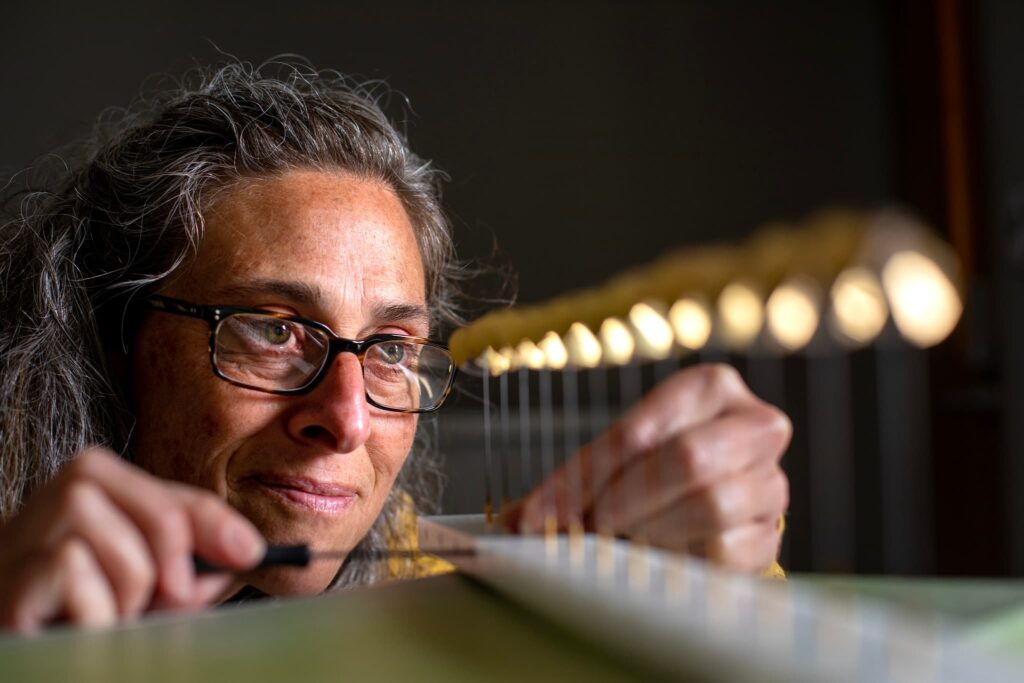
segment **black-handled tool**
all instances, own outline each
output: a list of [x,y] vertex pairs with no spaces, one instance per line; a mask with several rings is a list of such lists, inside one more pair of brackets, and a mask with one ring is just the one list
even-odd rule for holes
[[[313,560],[334,559],[345,559],[349,553],[340,551],[315,551],[305,544],[284,546],[268,546],[265,555],[255,569],[279,566],[307,567]],[[454,548],[450,549],[392,549],[386,551],[367,553],[363,550],[362,555],[368,555],[374,559],[414,559],[431,555],[445,557],[474,555],[475,550],[467,548]],[[197,574],[222,573],[233,573],[234,571],[209,562],[198,556],[193,556],[194,569]]]
[[[268,546],[265,554],[261,561],[254,569],[258,569],[275,566],[286,566],[307,567],[314,558],[314,554],[308,545],[276,546]],[[196,574],[233,572],[234,571],[209,562],[198,556],[192,557]],[[317,553],[317,558],[321,557],[322,553]]]

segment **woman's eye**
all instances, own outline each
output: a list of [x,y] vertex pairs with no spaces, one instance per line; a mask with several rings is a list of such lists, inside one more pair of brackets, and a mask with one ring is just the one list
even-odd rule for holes
[[262,326],[261,334],[267,342],[276,345],[283,345],[292,339],[292,331],[289,325],[282,323],[273,322],[275,323],[267,323]]
[[390,343],[382,345],[382,355],[385,361],[391,364],[400,364],[405,358],[406,352],[403,346],[397,343]]

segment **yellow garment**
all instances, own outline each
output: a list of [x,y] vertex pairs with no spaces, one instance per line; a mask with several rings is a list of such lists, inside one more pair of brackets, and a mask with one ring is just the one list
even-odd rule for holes
[[[388,560],[388,580],[394,580],[421,578],[455,571],[455,566],[437,556],[417,553],[412,557],[391,556]],[[401,507],[396,527],[388,536],[388,548],[394,550],[419,551],[418,519],[413,501],[408,494],[401,492]]]
[[[455,571],[454,565],[437,556],[426,554],[417,554],[413,557],[389,557],[388,562],[388,579],[392,580],[421,578]],[[399,528],[394,530],[388,539],[389,549],[419,551],[417,517],[412,500],[408,495],[403,494],[403,503],[399,518]],[[777,562],[773,562],[771,566],[762,572],[762,578],[785,579],[785,572]],[[784,519],[780,517],[778,526],[780,535],[784,532]]]
[[[781,579],[786,579],[785,571],[777,561],[761,573],[762,578]],[[777,527],[780,539],[781,539],[785,529],[785,520],[784,516],[780,516],[778,520]]]

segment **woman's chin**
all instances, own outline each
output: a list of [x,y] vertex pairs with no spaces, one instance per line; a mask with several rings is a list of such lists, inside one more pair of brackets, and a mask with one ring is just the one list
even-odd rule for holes
[[[367,516],[364,505],[358,504],[343,510],[341,519],[332,509],[327,514],[309,510],[274,492],[259,491],[262,495],[229,497],[229,501],[256,526],[268,544],[274,546],[308,545],[315,551],[343,553],[353,548],[366,533],[379,511]],[[340,558],[314,560],[306,567],[279,566],[262,569],[248,573],[244,578],[247,584],[269,595],[311,595],[323,592],[329,587],[337,575],[342,563]]]
[[268,595],[281,596],[315,595],[323,592],[331,585],[340,567],[340,561],[316,561],[307,567],[271,567],[249,573],[244,577],[247,584]]

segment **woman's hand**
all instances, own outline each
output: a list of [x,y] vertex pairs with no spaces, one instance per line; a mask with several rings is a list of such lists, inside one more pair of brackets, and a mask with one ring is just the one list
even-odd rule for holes
[[756,572],[763,570],[776,560],[780,541],[778,522],[788,505],[788,482],[778,463],[791,437],[791,424],[782,412],[754,397],[735,370],[727,365],[703,365],[677,372],[657,386],[599,438],[584,448],[526,499],[517,516],[521,532],[539,533],[552,513],[559,529],[568,529],[574,519],[582,521],[587,528],[639,538],[654,545],[703,555],[737,571]]
[[131,619],[153,608],[189,609],[205,605],[225,591],[235,578],[228,574],[196,577],[193,568],[193,553],[226,568],[241,570],[253,567],[264,554],[264,541],[250,522],[211,492],[156,478],[103,449],[93,448],[80,453],[57,477],[35,493],[23,509],[0,530],[0,628],[29,634],[59,620],[92,627]]

